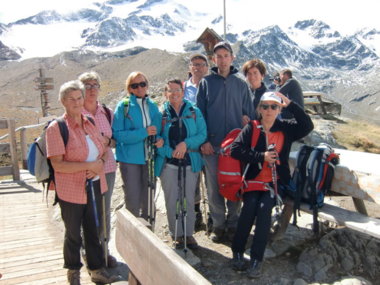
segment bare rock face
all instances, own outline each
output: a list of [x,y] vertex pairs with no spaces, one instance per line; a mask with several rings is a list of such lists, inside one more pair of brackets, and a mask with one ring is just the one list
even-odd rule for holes
[[[302,274],[305,278],[317,281],[327,281],[330,274],[335,274],[340,272],[352,275],[368,276],[371,280],[378,280],[380,277],[380,241],[372,237],[343,228],[341,229],[336,229],[327,234],[320,239],[319,244],[315,247],[305,249],[300,256],[297,265],[297,271]],[[359,283],[362,284],[370,284],[368,283]]]

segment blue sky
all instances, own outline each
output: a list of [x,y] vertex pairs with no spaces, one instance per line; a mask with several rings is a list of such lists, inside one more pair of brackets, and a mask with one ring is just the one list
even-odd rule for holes
[[[227,23],[235,27],[244,22],[244,25],[252,29],[264,27],[270,25],[277,24],[283,27],[288,27],[294,24],[298,20],[303,20],[312,18],[324,21],[334,29],[342,33],[351,33],[364,27],[368,27],[380,29],[379,11],[377,8],[377,0],[345,0],[279,0],[261,1],[251,0],[226,0],[227,14]],[[82,7],[88,6],[95,1],[93,0],[1,0],[0,22],[5,24],[37,13],[42,10],[54,9],[60,11],[65,11]],[[181,2],[195,9],[223,14],[223,0],[192,0],[192,1]],[[101,0],[97,2],[104,2]]]

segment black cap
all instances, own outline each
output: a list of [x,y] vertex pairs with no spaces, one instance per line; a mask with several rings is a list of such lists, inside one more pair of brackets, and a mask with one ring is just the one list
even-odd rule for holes
[[214,54],[218,49],[223,48],[230,52],[232,55],[233,53],[233,51],[230,44],[229,43],[225,41],[220,41],[222,42],[219,42],[214,46],[213,50]]

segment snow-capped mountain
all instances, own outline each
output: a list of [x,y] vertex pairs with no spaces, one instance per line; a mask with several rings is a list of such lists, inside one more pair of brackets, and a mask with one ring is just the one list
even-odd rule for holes
[[[194,50],[194,45],[188,45],[197,38],[207,26],[212,28],[220,25],[223,18],[216,13],[192,11],[178,1],[172,0],[110,0],[103,3],[96,2],[90,7],[69,13],[63,14],[51,10],[42,12],[6,25],[0,23],[0,39],[3,43],[1,59],[6,60],[23,59],[31,57],[52,56],[63,51],[79,49],[87,49],[97,51],[115,51],[138,46],[149,48],[158,48],[177,52]],[[343,36],[337,31],[332,30],[327,24],[316,20],[297,21],[294,26],[284,31],[277,25],[271,26],[258,30],[246,30],[233,34],[228,34],[228,39],[233,43],[239,43],[238,63],[254,56],[263,59],[268,65],[274,69],[287,66],[294,68],[303,69],[310,67],[316,68],[329,68],[345,70],[369,70],[378,59],[380,52],[380,31],[372,30],[362,31],[350,36]],[[13,51],[18,57],[8,51]]]

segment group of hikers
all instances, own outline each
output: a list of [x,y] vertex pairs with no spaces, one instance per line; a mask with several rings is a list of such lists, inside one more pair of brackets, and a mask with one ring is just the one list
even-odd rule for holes
[[[94,283],[112,283],[120,278],[109,273],[108,268],[117,267],[117,261],[107,250],[110,233],[110,218],[111,198],[118,164],[122,180],[126,208],[135,216],[144,218],[154,226],[155,213],[154,202],[156,177],[160,178],[165,200],[169,230],[176,248],[197,249],[198,244],[193,235],[195,226],[202,221],[201,207],[200,174],[204,171],[210,217],[212,223],[209,238],[214,242],[230,241],[233,256],[231,264],[234,270],[247,272],[249,278],[261,277],[264,251],[268,240],[271,223],[271,213],[276,201],[273,192],[274,184],[286,185],[291,177],[288,162],[291,143],[305,136],[313,129],[313,123],[303,109],[302,90],[289,69],[282,70],[279,74],[277,91],[271,91],[265,86],[266,66],[260,59],[249,60],[243,66],[244,78],[232,64],[235,56],[229,42],[221,41],[213,47],[213,61],[215,65],[210,71],[207,57],[202,54],[195,54],[190,57],[189,64],[190,78],[184,82],[178,79],[168,80],[164,87],[165,103],[159,108],[148,95],[149,81],[145,74],[137,71],[130,73],[124,85],[128,95],[117,104],[114,112],[104,105],[100,104],[98,99],[101,82],[99,75],[93,71],[83,73],[75,80],[64,83],[59,90],[59,99],[64,108],[63,118],[69,130],[68,143],[63,142],[58,122],[54,121],[49,125],[46,134],[47,155],[54,169],[56,194],[65,228],[64,249],[64,267],[68,269],[67,277],[70,284],[80,284],[81,248],[84,247],[86,266]],[[218,157],[222,140],[234,128],[242,128],[241,132],[232,145],[231,156],[249,165],[246,175],[247,186],[240,202],[227,201],[219,192],[218,179]],[[243,258],[247,240],[254,223],[255,227],[250,262]],[[278,172],[277,181],[273,182],[271,170],[274,166]],[[252,143],[253,132],[260,132],[256,145]],[[103,227],[99,228],[96,216],[104,218]],[[260,128],[253,128],[252,120],[258,120]],[[101,235],[106,237],[106,242],[101,242]]]

